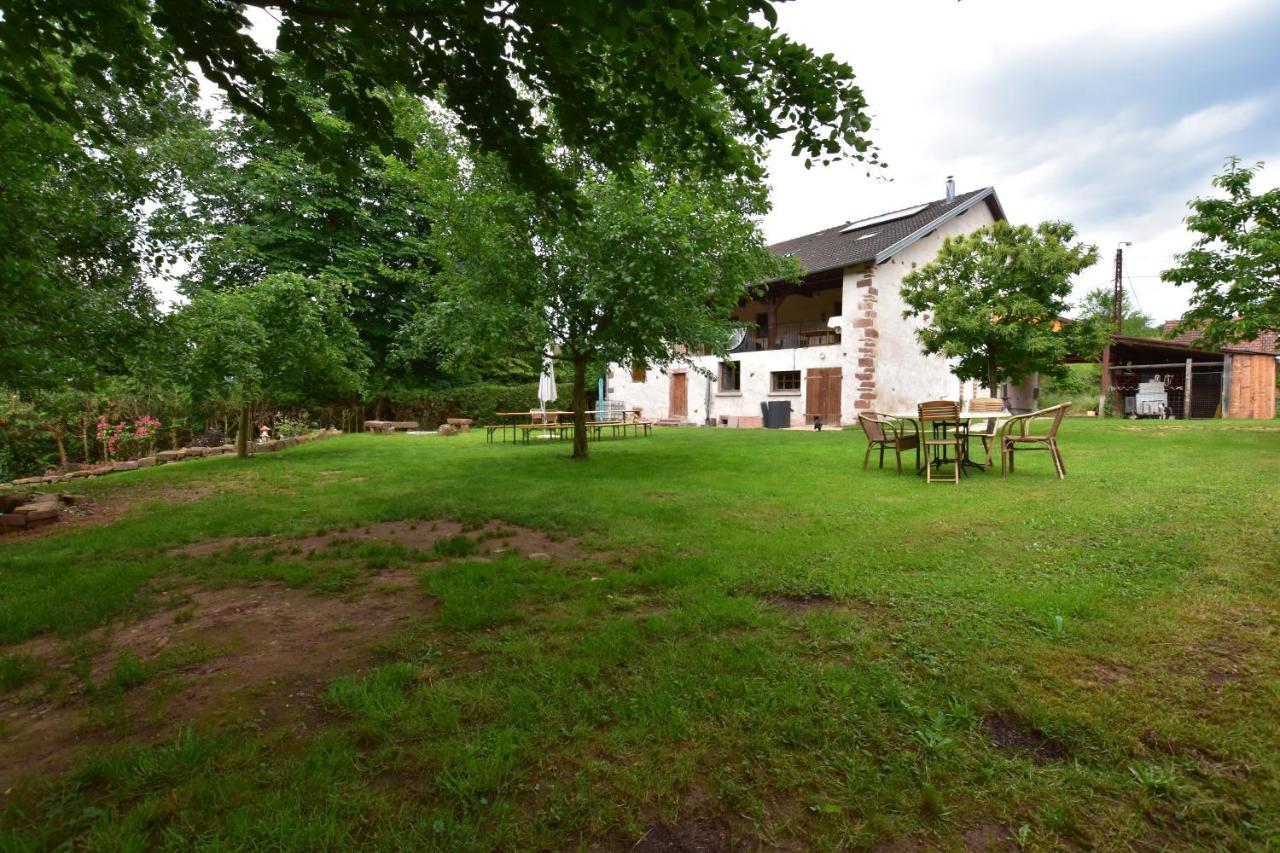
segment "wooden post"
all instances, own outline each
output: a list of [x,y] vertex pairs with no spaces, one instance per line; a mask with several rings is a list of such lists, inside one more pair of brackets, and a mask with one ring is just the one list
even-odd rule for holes
[[767,299],[768,335],[768,349],[773,350],[776,346],[778,321],[777,323],[779,298],[775,293],[771,293]]
[[1100,418],[1105,416],[1105,406],[1110,390],[1111,385],[1110,368],[1111,350],[1110,341],[1104,346],[1101,363],[1102,369],[1101,374],[1100,393],[1097,416]]
[[1187,358],[1185,363],[1184,402],[1184,419],[1190,419],[1191,415],[1192,399],[1192,375],[1193,363],[1191,358]]
[[1231,385],[1233,362],[1232,356],[1224,353],[1219,412],[1219,416],[1224,419],[1229,417],[1231,398]]

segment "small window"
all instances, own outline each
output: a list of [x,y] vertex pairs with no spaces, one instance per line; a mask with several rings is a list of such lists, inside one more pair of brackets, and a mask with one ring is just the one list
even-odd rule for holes
[[642,383],[646,381],[646,366],[642,363],[633,363],[631,369],[631,378],[633,382]]
[[801,375],[799,370],[794,371],[780,371],[771,373],[771,390],[774,392],[786,392],[799,391],[801,386]]
[[741,367],[740,362],[732,361],[722,362],[720,368],[720,392],[736,392],[741,390]]

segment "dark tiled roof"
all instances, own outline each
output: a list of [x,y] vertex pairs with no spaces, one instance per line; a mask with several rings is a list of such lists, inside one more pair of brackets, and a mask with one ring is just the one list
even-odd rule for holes
[[[1264,331],[1254,341],[1242,342],[1223,346],[1219,348],[1222,352],[1238,352],[1272,354],[1280,354],[1277,348],[1278,337],[1276,331]],[[1175,343],[1188,346],[1196,346],[1201,334],[1196,331],[1185,331],[1175,336],[1167,339]],[[1166,335],[1170,334],[1178,325],[1179,321],[1165,321],[1164,328]]]
[[806,273],[814,273],[873,261],[880,262],[910,243],[899,244],[915,235],[921,236],[941,221],[989,198],[998,218],[1004,217],[992,188],[988,188],[957,195],[951,203],[943,199],[930,202],[920,211],[901,219],[869,225],[847,233],[842,233],[849,223],[774,244],[770,247],[775,253],[795,256]]

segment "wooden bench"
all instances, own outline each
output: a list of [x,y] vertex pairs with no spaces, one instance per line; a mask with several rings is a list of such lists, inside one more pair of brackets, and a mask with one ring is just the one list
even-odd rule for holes
[[419,422],[401,421],[365,420],[364,427],[366,431],[388,434],[392,433],[398,430],[415,430],[419,428]]

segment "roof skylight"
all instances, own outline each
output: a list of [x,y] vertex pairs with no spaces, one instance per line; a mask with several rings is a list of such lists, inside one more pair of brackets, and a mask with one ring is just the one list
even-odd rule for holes
[[924,210],[928,205],[927,203],[853,222],[840,230],[842,234],[858,230],[875,225],[894,221],[912,216]]

